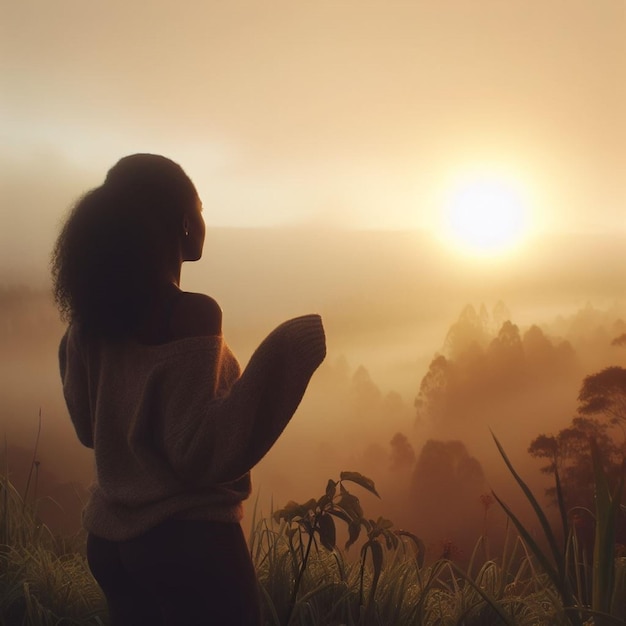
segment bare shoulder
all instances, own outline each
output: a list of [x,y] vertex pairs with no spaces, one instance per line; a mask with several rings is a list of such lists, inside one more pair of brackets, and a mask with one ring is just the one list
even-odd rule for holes
[[222,320],[222,312],[218,303],[208,295],[183,291],[177,302],[171,317],[171,330],[177,338],[200,336],[215,336],[221,334]]

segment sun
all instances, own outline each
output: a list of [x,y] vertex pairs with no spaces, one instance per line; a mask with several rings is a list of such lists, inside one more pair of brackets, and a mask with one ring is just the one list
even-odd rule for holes
[[487,174],[474,174],[457,180],[449,186],[444,203],[444,220],[443,229],[447,240],[456,248],[464,252],[480,256],[489,256],[500,255],[516,248],[525,238],[528,227],[528,208],[523,191],[519,184],[501,175]]

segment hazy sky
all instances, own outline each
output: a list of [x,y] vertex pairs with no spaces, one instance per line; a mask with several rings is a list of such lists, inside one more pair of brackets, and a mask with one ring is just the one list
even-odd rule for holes
[[[125,153],[159,152],[177,160],[193,178],[202,196],[208,227],[298,227],[297,236],[283,236],[283,231],[209,231],[204,262],[185,271],[183,287],[196,285],[217,297],[225,311],[232,344],[243,361],[273,322],[311,309],[323,312],[328,335],[328,369],[343,355],[353,369],[363,363],[383,392],[401,391],[412,423],[412,404],[433,352],[440,349],[447,329],[466,303],[506,301],[517,324],[543,323],[548,313],[570,315],[588,300],[603,303],[623,295],[626,235],[626,0],[358,0],[258,0],[0,0],[0,283],[28,276],[46,277],[46,262],[61,220],[71,202],[85,190],[102,182],[107,169]],[[496,263],[479,268],[444,253],[423,233],[336,233],[332,228],[422,229],[439,236],[443,212],[460,183],[486,178],[493,189],[512,187],[524,208],[531,234],[546,231],[561,234],[559,246],[543,241],[505,267]],[[44,406],[47,440],[55,420],[69,430],[56,371],[56,338],[43,358],[1,361],[3,385],[16,396],[14,411],[1,406],[0,419],[34,425],[37,409],[24,409],[22,399]],[[318,430],[319,399],[332,396],[314,391],[306,397],[312,408],[290,432],[303,439]],[[525,438],[509,428],[511,454],[523,455],[536,427]],[[350,425],[346,417],[328,413],[328,440]],[[264,493],[279,493],[281,481],[266,470]],[[293,446],[289,453],[316,455],[316,447]],[[354,467],[327,456],[333,472]],[[294,485],[285,482],[285,497],[298,497]],[[311,237],[307,226],[329,230]],[[281,448],[270,463],[284,463]],[[566,396],[575,401],[577,380]],[[492,445],[485,426],[485,445]]]
[[444,195],[457,178],[481,169],[512,180],[522,192],[534,228],[582,231],[623,230],[626,187],[626,5],[625,0],[457,0],[397,2],[293,1],[288,2],[63,0],[0,0],[1,101],[0,156],[2,259],[49,248],[66,205],[84,189],[99,183],[110,165],[127,152],[156,151],[178,160],[194,179],[203,198],[209,224],[220,226],[314,225],[375,228],[438,228]]

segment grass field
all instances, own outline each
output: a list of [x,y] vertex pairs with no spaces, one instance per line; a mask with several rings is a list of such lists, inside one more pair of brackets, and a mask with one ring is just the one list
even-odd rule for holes
[[[540,626],[606,626],[626,623],[626,557],[616,555],[613,531],[616,516],[622,513],[617,491],[610,493],[599,469],[596,478],[596,539],[592,555],[581,555],[574,524],[565,529],[566,540],[559,545],[532,493],[525,491],[535,511],[549,548],[544,551],[503,502],[511,523],[502,553],[496,558],[485,560],[487,537],[479,537],[469,563],[462,570],[453,558],[424,563],[423,545],[417,537],[394,529],[392,521],[367,519],[354,492],[363,489],[376,492],[373,483],[362,475],[344,471],[338,481],[330,480],[322,496],[301,504],[292,502],[269,517],[255,520],[248,540],[258,575],[266,625],[275,626],[409,626],[483,626],[498,625]],[[0,625],[107,625],[106,605],[85,561],[83,536],[61,538],[53,536],[4,475],[0,480]],[[337,546],[336,523],[346,526],[351,550]],[[522,490],[528,489],[508,464]]]

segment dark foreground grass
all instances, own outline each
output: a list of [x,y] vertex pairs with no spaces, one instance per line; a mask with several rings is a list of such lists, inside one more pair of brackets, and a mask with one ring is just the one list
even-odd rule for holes
[[[329,545],[328,534],[323,542],[295,518],[290,520],[274,516],[253,521],[249,542],[260,585],[266,626],[491,626],[502,625],[537,626],[604,626],[626,624],[626,558],[603,557],[600,563],[607,571],[599,572],[587,562],[588,576],[610,581],[610,590],[602,589],[602,604],[584,603],[578,599],[579,588],[556,577],[570,566],[573,550],[563,552],[563,564],[556,563],[552,556],[539,554],[522,527],[510,532],[500,556],[490,560],[483,559],[485,537],[480,537],[466,570],[462,570],[451,560],[444,559],[425,565],[417,543],[399,533],[397,541],[388,541],[392,529],[386,523],[384,533],[375,534],[375,521],[364,519],[370,534],[355,545],[357,558],[348,559],[344,550]],[[75,624],[101,626],[108,624],[105,603],[85,561],[83,536],[59,539],[40,523],[6,477],[0,477],[0,626],[67,626]],[[614,509],[615,501],[603,491],[603,506]],[[379,549],[362,549],[368,542],[380,543]],[[568,545],[575,545],[574,536]]]

